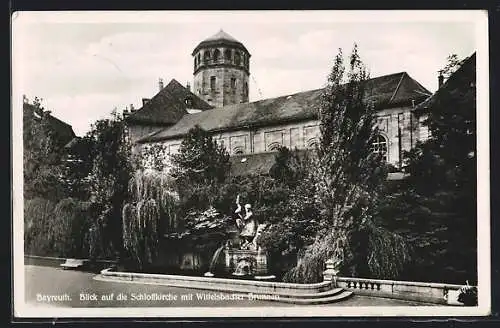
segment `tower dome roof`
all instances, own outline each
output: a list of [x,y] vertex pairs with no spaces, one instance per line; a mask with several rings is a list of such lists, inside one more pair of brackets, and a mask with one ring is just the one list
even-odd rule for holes
[[205,39],[197,45],[192,54],[193,56],[200,48],[212,46],[229,45],[239,48],[243,50],[248,53],[248,51],[242,43],[221,29],[220,31],[213,35]]
[[235,42],[239,42],[239,41],[221,29],[221,30],[212,36],[204,40],[203,42],[219,40],[225,40]]

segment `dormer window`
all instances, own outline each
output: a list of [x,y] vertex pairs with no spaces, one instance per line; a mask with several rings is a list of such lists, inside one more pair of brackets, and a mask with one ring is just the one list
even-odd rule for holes
[[185,99],[185,103],[188,108],[192,108],[192,98],[188,97]]

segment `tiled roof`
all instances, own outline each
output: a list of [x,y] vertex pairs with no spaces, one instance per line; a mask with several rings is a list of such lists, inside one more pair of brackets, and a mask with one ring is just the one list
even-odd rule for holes
[[195,48],[192,53],[193,55],[202,47],[206,47],[224,45],[231,45],[236,46],[248,52],[248,51],[242,43],[221,29],[219,32],[207,38],[198,44]]
[[424,112],[433,108],[442,96],[450,96],[459,98],[463,98],[466,96],[472,96],[476,93],[472,94],[466,91],[470,89],[471,83],[475,83],[476,75],[476,53],[474,53],[464,60],[458,70],[450,76],[442,86],[430,97],[415,108],[415,111],[420,112]]
[[[268,175],[275,162],[277,152],[267,152],[263,153],[257,153],[231,156],[230,161],[231,165],[230,170],[230,175],[233,176],[258,175]],[[408,177],[408,175],[401,172],[390,172],[387,176],[387,181],[397,181],[402,180]],[[308,150],[299,150],[298,155],[304,158],[307,154],[311,155],[312,153]]]
[[[76,136],[72,128],[72,126],[61,120],[49,114],[49,124],[51,128],[55,135],[56,140],[60,143],[61,147],[62,146],[71,141]],[[40,112],[34,105],[27,103],[23,103],[23,110],[27,112],[39,118]]]
[[230,169],[230,176],[242,176],[250,174],[265,175],[269,174],[270,169],[275,163],[275,157],[278,152],[269,152],[267,153],[259,153],[240,155],[231,156],[230,159],[231,166]]
[[[317,89],[280,97],[267,99],[249,103],[244,103],[227,106],[194,114],[186,115],[173,126],[142,138],[139,142],[148,142],[181,137],[196,125],[208,131],[222,131],[251,126],[279,124],[286,122],[317,118],[317,110],[319,106],[323,89]],[[376,107],[387,108],[408,104],[413,100],[417,103],[427,98],[430,92],[404,72],[369,79],[368,84],[367,101],[373,101]]]
[[[169,125],[174,124],[180,120],[184,115],[188,114],[187,109],[196,109],[205,110],[213,107],[204,101],[174,79],[173,78],[170,82],[141,108],[129,115],[126,120],[130,122],[164,125]],[[188,106],[186,102],[187,97],[191,99],[192,105]]]

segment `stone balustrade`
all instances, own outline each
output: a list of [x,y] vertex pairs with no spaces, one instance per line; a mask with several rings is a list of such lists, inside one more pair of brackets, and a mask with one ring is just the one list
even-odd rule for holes
[[417,282],[405,281],[384,280],[344,277],[336,277],[336,285],[360,295],[417,301],[447,305],[464,305],[457,301],[459,290],[462,286],[450,284]]
[[459,285],[438,283],[386,280],[359,278],[338,276],[337,264],[332,259],[326,260],[326,269],[323,273],[323,280],[326,282],[332,282],[333,287],[340,287],[352,291],[356,294],[360,295],[398,299],[413,301],[418,301],[437,304],[450,305],[464,305],[458,301],[459,290],[463,286]]

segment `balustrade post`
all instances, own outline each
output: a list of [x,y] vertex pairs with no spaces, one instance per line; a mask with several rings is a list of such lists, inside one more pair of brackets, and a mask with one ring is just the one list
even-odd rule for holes
[[323,275],[324,281],[331,281],[333,285],[333,287],[337,287],[337,275],[339,271],[336,269],[334,260],[332,259],[328,259],[325,264],[326,264],[326,269],[327,270],[323,271]]

